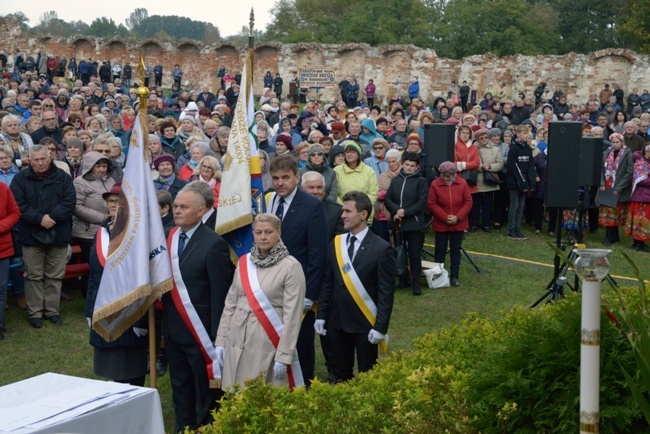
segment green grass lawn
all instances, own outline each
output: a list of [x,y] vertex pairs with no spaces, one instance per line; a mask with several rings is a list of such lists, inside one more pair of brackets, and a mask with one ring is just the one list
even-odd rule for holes
[[[484,272],[478,274],[464,258],[461,266],[460,287],[424,291],[422,296],[414,297],[409,290],[397,289],[390,331],[390,351],[412,349],[414,338],[460,321],[470,312],[478,312],[481,316],[496,317],[502,310],[518,305],[529,306],[544,294],[546,286],[552,277],[552,268],[524,263],[506,261],[478,253],[507,256],[552,265],[554,253],[546,243],[553,240],[546,235],[534,235],[529,228],[524,228],[524,233],[529,236],[527,241],[511,241],[506,238],[505,231],[488,234],[481,232],[468,235],[463,244],[477,264]],[[43,329],[30,329],[25,313],[17,310],[12,296],[6,322],[8,332],[4,341],[0,341],[0,386],[47,372],[94,378],[92,364],[92,349],[88,342],[88,329],[83,312],[83,302],[78,290],[71,290],[74,300],[62,304],[63,327],[58,327],[45,322]],[[611,257],[611,275],[633,277],[632,270],[617,250],[623,249],[633,257],[642,272],[650,268],[650,255],[634,252],[630,249],[631,241],[616,245]],[[165,375],[158,382],[167,429],[172,430],[174,418],[172,409],[169,376]],[[602,229],[587,240],[587,247],[602,247]],[[316,372],[320,378],[327,378],[322,356],[318,356]],[[433,243],[431,234],[426,243]],[[569,280],[574,277],[570,271]]]

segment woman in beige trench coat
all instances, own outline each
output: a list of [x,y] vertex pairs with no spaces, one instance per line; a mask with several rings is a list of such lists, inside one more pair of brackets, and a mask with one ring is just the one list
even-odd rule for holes
[[245,380],[263,376],[266,382],[288,387],[287,368],[297,356],[295,348],[301,325],[304,300],[306,288],[305,279],[300,263],[291,256],[281,240],[281,222],[274,214],[259,214],[253,224],[254,245],[250,254],[250,259],[256,266],[259,285],[283,324],[277,350],[257,318],[242,287],[242,265],[239,266],[227,296],[215,343],[218,358],[222,359],[222,389],[227,390],[237,383],[244,387]]

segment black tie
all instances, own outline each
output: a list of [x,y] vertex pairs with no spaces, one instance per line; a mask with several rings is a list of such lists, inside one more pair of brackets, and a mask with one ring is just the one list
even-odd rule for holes
[[357,240],[358,239],[354,236],[350,236],[349,241],[348,254],[351,262],[353,260],[354,252],[354,245]]
[[285,201],[284,198],[280,197],[279,204],[276,210],[276,216],[282,221],[284,213],[284,205]]
[[181,232],[180,237],[179,235],[178,254],[179,259],[185,247],[186,242],[188,238],[186,234],[187,233]]

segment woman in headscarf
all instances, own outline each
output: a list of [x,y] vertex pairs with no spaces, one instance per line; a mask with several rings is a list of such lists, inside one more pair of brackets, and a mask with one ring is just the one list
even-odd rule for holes
[[333,202],[337,202],[337,181],[335,172],[329,165],[324,155],[324,148],[319,144],[315,144],[308,148],[308,159],[305,167],[301,167],[299,170],[300,176],[309,171],[315,171],[323,175],[325,182],[325,200]]
[[432,227],[435,234],[435,262],[444,263],[446,254],[449,248],[451,262],[450,269],[451,286],[459,286],[459,276],[463,231],[469,227],[468,216],[472,206],[472,200],[470,190],[466,182],[457,172],[457,164],[448,161],[442,163],[438,169],[440,176],[431,183],[428,198],[428,207],[433,217]]
[[[281,221],[274,214],[266,213],[257,216],[253,224],[254,245],[250,254],[243,255],[227,296],[215,343],[217,357],[222,367],[222,388],[229,391],[237,384],[244,388],[246,380],[263,376],[266,382],[279,386],[290,387],[299,386],[300,369],[297,363],[296,345],[300,331],[306,287],[304,275],[300,263],[292,257],[281,239]],[[270,323],[276,333],[269,334],[263,324]],[[256,310],[255,305],[264,307]]]
[[649,247],[644,244],[650,240],[650,144],[646,144],[642,151],[634,153],[633,158],[635,162],[633,172],[631,201],[628,216],[625,227],[625,235],[633,237],[633,243],[632,247],[635,251],[646,252],[650,251]]
[[634,164],[631,151],[625,144],[624,137],[619,133],[610,134],[609,140],[612,144],[608,150],[604,151],[600,190],[612,189],[612,194],[618,198],[616,207],[599,206],[598,224],[606,228],[606,234],[603,244],[607,246],[620,241],[618,230],[619,226],[624,226],[627,220],[632,190],[632,183]]

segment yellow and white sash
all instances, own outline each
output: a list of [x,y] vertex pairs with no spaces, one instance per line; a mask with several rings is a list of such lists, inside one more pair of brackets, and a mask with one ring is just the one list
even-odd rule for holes
[[[257,267],[250,259],[250,253],[240,258],[238,268],[244,292],[254,313],[276,349],[278,348],[280,339],[282,335],[283,323],[266,295],[260,286],[257,274]],[[292,362],[288,367],[287,372],[289,386],[292,391],[296,387],[304,386],[304,382],[298,356],[297,350],[295,350]]]
[[[374,302],[366,290],[363,284],[359,278],[353,266],[346,247],[346,234],[335,236],[334,244],[337,264],[346,287],[360,309],[370,324],[374,326],[376,322],[377,308]],[[380,342],[379,346],[385,354],[387,351],[389,337],[387,333],[384,340]]]
[[170,293],[174,304],[181,318],[199,346],[204,359],[206,363],[208,378],[210,381],[210,388],[221,388],[221,369],[217,359],[215,348],[201,320],[192,303],[181,273],[179,264],[178,247],[179,237],[181,230],[177,225],[170,233],[168,240],[168,249],[171,261],[174,286]]

